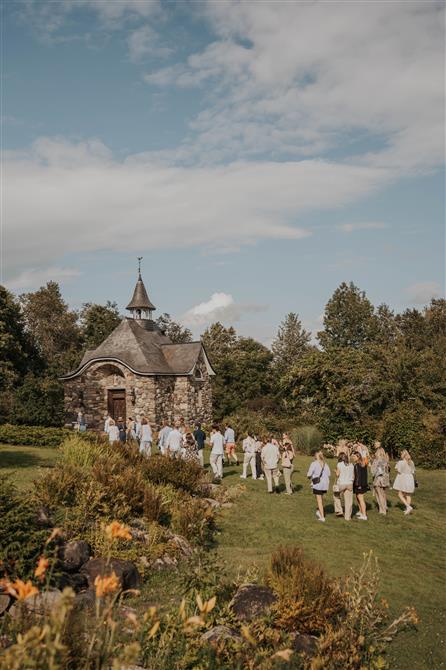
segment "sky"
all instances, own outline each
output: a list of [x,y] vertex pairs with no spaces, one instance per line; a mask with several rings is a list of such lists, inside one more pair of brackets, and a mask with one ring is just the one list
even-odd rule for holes
[[143,256],[142,273],[152,302],[199,334],[216,319],[269,345],[286,313],[297,312],[308,330],[320,330],[325,305],[340,282],[354,281],[376,305],[386,302],[396,311],[422,306],[445,292],[444,2],[300,2],[224,0],[171,2],[136,0],[17,0],[2,3],[1,282],[16,293],[34,290],[50,280],[58,281],[70,306],[77,309],[87,302],[116,301],[124,313],[137,276],[137,256]]

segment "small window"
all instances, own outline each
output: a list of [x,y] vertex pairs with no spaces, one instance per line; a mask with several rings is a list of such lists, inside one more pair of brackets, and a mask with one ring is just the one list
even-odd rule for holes
[[196,367],[194,371],[194,377],[197,379],[202,380],[203,378],[203,374],[200,368]]

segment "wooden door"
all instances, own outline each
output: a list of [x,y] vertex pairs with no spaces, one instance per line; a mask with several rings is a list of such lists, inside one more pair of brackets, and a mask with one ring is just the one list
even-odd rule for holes
[[126,419],[126,405],[125,390],[120,389],[118,390],[113,389],[108,391],[108,411],[111,417],[117,422],[120,417],[125,423]]

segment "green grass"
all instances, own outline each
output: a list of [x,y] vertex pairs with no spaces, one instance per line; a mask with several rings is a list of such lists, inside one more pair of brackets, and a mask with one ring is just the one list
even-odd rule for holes
[[16,446],[0,444],[0,475],[10,475],[19,490],[26,490],[30,488],[33,480],[41,473],[46,471],[54,465],[59,456],[59,452],[54,448],[26,446]]
[[[325,565],[332,575],[341,575],[360,564],[363,553],[373,550],[379,560],[381,572],[381,592],[390,604],[390,613],[395,615],[407,605],[415,605],[421,620],[418,630],[401,634],[390,647],[389,656],[392,670],[442,669],[446,667],[444,645],[446,625],[445,602],[445,563],[444,540],[446,501],[446,471],[417,471],[420,487],[414,495],[415,514],[406,518],[403,514],[394,492],[390,492],[390,509],[388,517],[381,517],[373,508],[372,493],[368,494],[369,522],[347,521],[334,517],[331,496],[326,496],[327,522],[323,524],[316,521],[314,500],[305,477],[310,458],[298,456],[293,480],[296,492],[293,496],[267,495],[265,481],[240,480],[241,467],[225,467],[224,486],[242,485],[244,489],[232,508],[225,509],[220,516],[217,552],[224,563],[228,576],[235,576],[238,571],[258,566],[261,572],[266,568],[273,550],[280,544],[302,546],[307,554]],[[27,489],[38,474],[53,466],[59,456],[56,449],[0,445],[0,473],[10,473],[21,491]],[[175,578],[171,580],[171,587],[167,585],[163,575],[154,575],[151,595],[177,600],[179,596]],[[331,461],[332,471],[336,462]]]
[[[315,504],[306,475],[311,458],[298,456],[293,477],[295,495],[267,495],[265,481],[240,480],[241,467],[226,466],[223,484],[228,486],[243,483],[246,489],[231,508],[223,511],[220,528],[218,553],[227,566],[229,574],[257,565],[261,571],[266,568],[273,550],[279,545],[298,545],[304,548],[307,555],[319,561],[334,575],[341,575],[360,564],[364,552],[372,550],[378,558],[381,572],[381,593],[390,603],[390,613],[396,615],[407,605],[414,605],[421,619],[418,631],[402,633],[390,647],[391,667],[397,669],[445,668],[445,565],[444,540],[446,501],[445,491],[446,475],[444,471],[417,471],[420,487],[414,495],[415,513],[408,517],[404,516],[395,492],[389,493],[390,509],[387,517],[383,517],[375,511],[372,493],[368,493],[369,522],[345,521],[334,516],[331,494],[326,496],[325,504],[327,519],[324,525],[315,518]],[[333,473],[336,461],[329,461]]]

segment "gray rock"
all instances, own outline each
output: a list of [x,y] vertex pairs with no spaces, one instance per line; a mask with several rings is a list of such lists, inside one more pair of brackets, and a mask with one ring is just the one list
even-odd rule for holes
[[230,603],[230,607],[236,616],[243,621],[250,621],[268,613],[272,605],[277,601],[277,597],[269,587],[252,584],[248,584],[240,587]]
[[95,589],[88,589],[77,594],[76,595],[74,601],[74,608],[78,610],[87,609],[94,609],[96,601]]
[[183,537],[172,533],[173,534],[169,534],[169,540],[175,547],[179,549],[180,553],[185,557],[189,557],[193,554],[193,550],[191,546],[187,540]]
[[122,590],[134,589],[138,589],[141,581],[139,573],[134,563],[130,561],[112,558],[109,562],[103,558],[95,558],[87,561],[80,569],[80,573],[86,576],[90,587],[94,587],[94,582],[97,576],[101,576],[110,575],[113,571],[119,579]]
[[214,509],[217,509],[221,507],[221,503],[218,501],[212,498],[205,498],[204,501],[205,502],[211,507]]
[[87,578],[85,574],[75,573],[63,573],[57,576],[56,581],[57,587],[62,590],[66,587],[70,587],[77,593],[84,590],[88,588],[88,582]]
[[3,593],[1,594],[0,595],[0,615],[4,613],[8,608],[10,604],[12,599],[11,598],[8,594]]
[[202,641],[211,643],[216,642],[223,640],[227,640],[231,639],[238,642],[242,642],[242,637],[235,630],[228,627],[224,625],[217,625],[212,628],[204,633],[201,637]]
[[51,613],[61,596],[61,591],[58,589],[53,589],[41,592],[34,596],[27,598],[19,603],[15,602],[9,610],[9,614],[13,619],[18,618],[23,610],[25,610],[32,614],[39,616],[46,616]]
[[53,527],[53,520],[51,516],[50,512],[47,507],[42,506],[37,510],[36,518],[37,524],[43,527]]
[[292,646],[294,650],[299,653],[303,653],[310,657],[314,656],[317,650],[317,638],[308,634],[297,633],[293,640]]
[[89,544],[82,540],[67,542],[61,549],[59,555],[62,562],[62,567],[64,571],[73,572],[79,570],[82,565],[87,562],[91,554],[91,550]]

